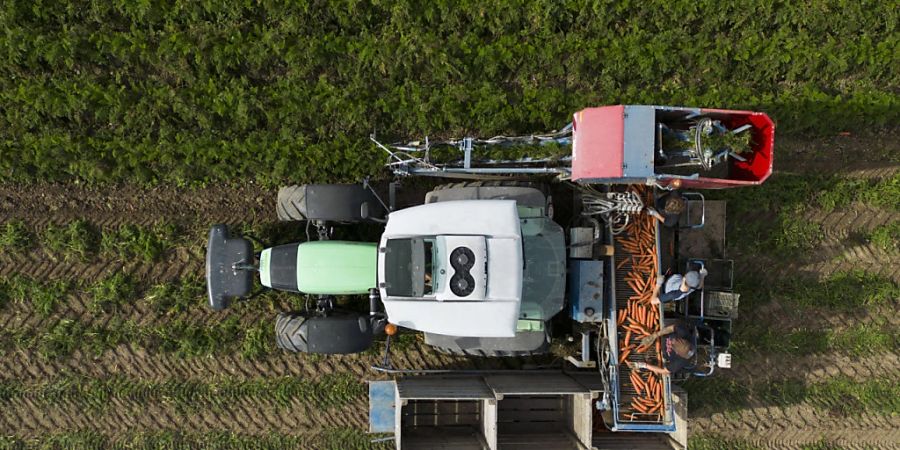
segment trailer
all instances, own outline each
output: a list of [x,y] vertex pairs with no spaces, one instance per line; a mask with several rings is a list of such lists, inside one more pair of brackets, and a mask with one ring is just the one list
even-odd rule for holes
[[551,371],[520,371],[515,373],[468,375],[426,375],[403,377],[393,380],[369,381],[370,412],[369,431],[373,433],[388,433],[398,449],[488,449],[507,448],[564,449],[687,448],[686,415],[687,396],[677,389],[673,397],[673,431],[656,433],[612,432],[608,428],[602,414],[594,405],[606,394],[600,374]]

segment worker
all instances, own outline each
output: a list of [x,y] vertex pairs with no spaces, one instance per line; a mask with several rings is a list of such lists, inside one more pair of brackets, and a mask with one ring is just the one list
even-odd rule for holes
[[665,226],[672,228],[677,226],[682,213],[686,207],[686,200],[677,191],[673,191],[658,198],[654,207],[647,207],[646,212]]
[[[651,300],[651,304],[656,305],[673,301],[681,300],[685,298],[697,289],[701,289],[706,276],[708,272],[703,266],[699,271],[689,271],[683,275],[677,274],[672,275],[667,279],[659,278]],[[665,285],[665,289],[661,295],[660,291]]]
[[691,361],[696,351],[692,338],[693,330],[683,322],[677,322],[645,337],[641,341],[641,345],[649,348],[658,338],[663,338],[662,345],[662,352],[665,362],[665,368],[643,362],[626,362],[634,370],[647,370],[660,375],[669,375],[683,370],[691,365]]

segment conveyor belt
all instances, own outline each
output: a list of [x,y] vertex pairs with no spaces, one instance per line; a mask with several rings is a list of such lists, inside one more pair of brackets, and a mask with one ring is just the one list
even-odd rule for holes
[[[616,404],[614,408],[617,424],[622,428],[643,429],[650,431],[671,421],[671,388],[669,376],[659,377],[663,387],[663,407],[659,414],[649,415],[642,414],[632,417],[632,410],[630,406],[632,399],[638,395],[630,380],[631,370],[626,364],[619,364],[614,388],[616,392],[614,398]],[[625,278],[633,269],[631,254],[618,240],[614,238],[613,277],[614,288],[612,292],[615,317],[618,317],[619,311],[627,309],[629,298],[635,295],[635,291],[631,288]],[[657,360],[655,348],[642,353],[634,351],[630,352],[626,359],[632,362],[644,362],[658,366],[665,366],[662,361]],[[626,332],[620,325],[616,331],[616,356],[617,358]],[[656,241],[657,261],[659,261],[659,224],[654,221],[654,237]],[[618,237],[628,237],[627,233]],[[662,314],[660,310],[660,328]],[[657,263],[656,271],[660,270]],[[646,372],[639,372],[646,376]]]

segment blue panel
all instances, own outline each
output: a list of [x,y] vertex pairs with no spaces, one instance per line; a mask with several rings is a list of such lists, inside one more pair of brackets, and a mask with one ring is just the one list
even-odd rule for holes
[[623,154],[623,178],[650,178],[654,176],[654,149],[656,130],[655,110],[654,106],[630,105],[625,107]]
[[[580,322],[601,322],[604,316],[603,307],[603,262],[594,260],[573,260],[569,260],[569,283],[568,287],[570,308],[570,314],[573,320]],[[589,315],[591,309],[593,314]]]
[[395,430],[395,402],[396,382],[392,381],[369,381],[369,432],[374,433],[393,433]]

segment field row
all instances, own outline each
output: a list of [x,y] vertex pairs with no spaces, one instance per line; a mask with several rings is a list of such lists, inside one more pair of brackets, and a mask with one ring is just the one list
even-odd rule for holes
[[[846,176],[776,173],[764,185],[750,189],[733,189],[711,194],[710,198],[727,200],[730,219],[729,240],[740,251],[770,255],[781,258],[801,258],[825,239],[826,228],[813,217],[851,209],[851,205],[858,204],[895,215],[900,214],[900,171],[895,171],[892,175],[881,178],[862,178]],[[880,225],[871,230],[864,230],[854,238],[862,242],[871,242],[886,251],[898,249],[900,238],[897,234],[898,219]],[[767,220],[751,220],[763,217]]]
[[304,435],[276,433],[272,432],[260,435],[243,434],[224,432],[190,433],[174,431],[163,431],[140,433],[130,433],[111,436],[91,430],[53,433],[44,435],[39,438],[25,439],[10,437],[0,437],[0,449],[7,450],[56,449],[85,450],[102,448],[119,450],[152,449],[181,449],[212,448],[220,450],[274,450],[306,448],[341,450],[352,448],[390,448],[385,445],[371,443],[372,437],[355,428],[333,428],[321,432]]
[[[808,218],[810,211],[825,214],[848,208],[853,204],[860,204],[896,215],[900,210],[900,171],[891,176],[878,179],[826,176],[802,176],[777,174],[763,186],[749,190],[715,193],[710,197],[728,200],[730,214],[740,219],[763,214],[775,221],[776,226],[760,221],[731,220],[742,225],[733,229],[731,242],[740,250],[768,249],[776,256],[798,256],[820,244],[826,236],[822,224]],[[6,254],[22,254],[39,247],[51,260],[78,261],[84,262],[98,257],[117,260],[137,260],[149,263],[157,262],[177,245],[199,251],[205,238],[205,227],[201,230],[195,225],[187,229],[170,222],[160,222],[150,226],[125,224],[114,227],[101,227],[81,218],[62,224],[49,224],[35,230],[20,219],[13,219],[0,224],[0,251]],[[235,232],[252,236],[264,242],[279,242],[305,240],[303,228],[295,224],[271,223],[237,226]],[[886,251],[898,250],[900,243],[900,220],[894,219],[857,235],[856,239]]]
[[187,413],[201,409],[223,409],[238,401],[270,402],[283,407],[299,402],[324,409],[340,407],[352,401],[362,399],[366,391],[366,386],[351,374],[336,374],[324,374],[314,379],[305,379],[301,377],[273,377],[248,380],[216,377],[206,381],[170,379],[163,381],[146,381],[121,377],[96,378],[65,376],[35,383],[27,383],[17,380],[0,381],[0,402],[16,401],[26,398],[50,408],[56,403],[69,403],[100,413],[112,407],[113,402],[152,403],[163,403],[173,406],[178,412]]
[[[48,224],[42,227],[33,227],[18,219],[12,219],[0,224],[0,249],[5,255],[22,256],[39,248],[51,261],[86,262],[99,259],[126,261],[137,261],[149,264],[157,262],[177,247],[183,247],[195,251],[201,251],[206,238],[207,228],[195,226],[187,227],[167,222],[160,222],[150,226],[130,224],[124,224],[113,227],[102,227],[88,220],[78,219],[61,224]],[[264,242],[298,241],[306,239],[304,226],[293,223],[268,223],[264,224],[237,224],[234,228],[235,233],[247,235]]]

